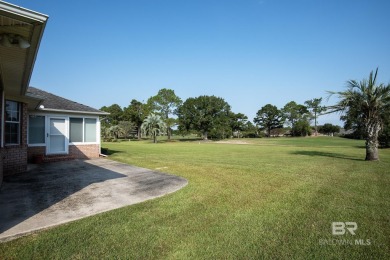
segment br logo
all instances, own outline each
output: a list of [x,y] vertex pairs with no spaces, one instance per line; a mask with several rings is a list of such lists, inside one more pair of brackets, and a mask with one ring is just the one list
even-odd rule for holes
[[346,233],[346,229],[351,235],[355,235],[355,231],[357,230],[357,223],[355,222],[332,222],[332,235],[343,235]]

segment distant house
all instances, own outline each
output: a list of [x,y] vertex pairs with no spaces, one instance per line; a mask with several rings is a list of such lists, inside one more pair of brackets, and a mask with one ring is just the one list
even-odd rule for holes
[[29,88],[29,84],[40,43],[46,24],[48,16],[4,2],[0,1],[0,143],[0,185],[3,175],[18,173],[27,170],[27,161],[35,156],[44,157],[48,160],[74,158],[89,158],[99,156],[100,148],[100,125],[99,116],[106,113],[35,88]]

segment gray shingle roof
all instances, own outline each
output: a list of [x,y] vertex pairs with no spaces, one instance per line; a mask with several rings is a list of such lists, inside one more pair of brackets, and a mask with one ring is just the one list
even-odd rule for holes
[[106,114],[106,113],[97,109],[78,103],[61,97],[45,91],[33,87],[29,87],[27,91],[27,95],[37,98],[41,99],[44,101],[40,104],[44,106],[43,110],[56,110],[60,111],[79,112],[84,112],[90,114]]

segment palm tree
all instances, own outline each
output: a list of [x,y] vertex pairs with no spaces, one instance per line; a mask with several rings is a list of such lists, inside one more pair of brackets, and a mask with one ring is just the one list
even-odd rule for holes
[[362,120],[363,126],[366,136],[366,160],[372,161],[373,160],[379,160],[378,147],[378,136],[383,127],[383,116],[390,108],[390,84],[386,86],[382,83],[376,86],[376,82],[378,67],[375,72],[371,71],[368,80],[364,79],[359,82],[353,80],[347,81],[347,90],[340,92],[329,92],[330,96],[336,94],[340,100],[337,104],[329,107],[331,112],[339,112],[359,116]]
[[121,131],[120,127],[118,125],[114,125],[110,127],[108,131],[109,131],[110,135],[111,135],[115,138],[113,139],[118,139],[119,135]]
[[153,136],[153,142],[156,143],[157,143],[157,135],[158,135],[163,132],[166,131],[166,125],[161,118],[161,117],[152,113],[144,120],[141,126],[142,131],[147,135]]

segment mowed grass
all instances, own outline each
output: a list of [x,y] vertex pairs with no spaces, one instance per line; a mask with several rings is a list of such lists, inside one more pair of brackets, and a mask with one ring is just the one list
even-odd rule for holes
[[[153,144],[149,141],[138,142],[104,143],[103,147],[109,148],[111,159],[151,169],[155,169],[187,178],[190,184],[178,192],[153,200],[90,217],[0,245],[0,259],[26,258],[84,259],[89,258],[154,259],[358,259],[390,259],[390,149],[380,150],[381,162],[367,162],[363,160],[365,155],[364,142],[330,137],[306,138],[239,139],[240,144],[226,144],[196,141],[181,142],[177,141]],[[343,236],[332,236],[331,224],[335,222],[356,222],[358,226],[354,236],[348,233]]]

